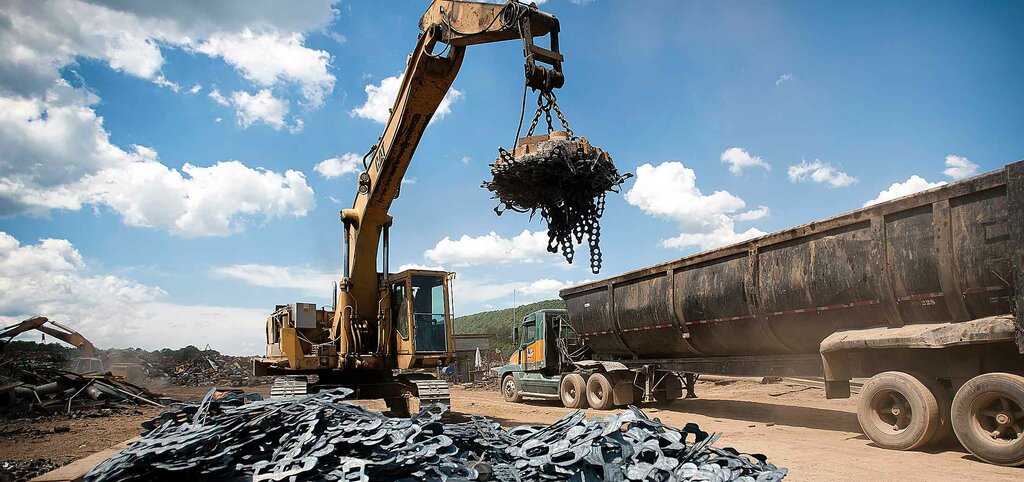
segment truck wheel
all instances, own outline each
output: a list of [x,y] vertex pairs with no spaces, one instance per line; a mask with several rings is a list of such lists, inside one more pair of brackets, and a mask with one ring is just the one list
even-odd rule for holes
[[925,385],[936,399],[939,411],[940,425],[926,445],[935,445],[940,443],[953,433],[951,421],[951,411],[953,395],[950,389],[937,379],[920,374],[914,373],[915,377]]
[[898,450],[911,450],[919,447],[930,441],[941,425],[938,402],[932,392],[920,380],[905,372],[892,371],[880,373],[867,381],[861,390],[858,411],[858,420],[864,433],[880,447]]
[[605,373],[595,373],[589,377],[586,387],[587,400],[592,408],[603,410],[607,410],[614,407],[613,392],[614,383],[611,377]]
[[505,401],[515,403],[522,401],[522,396],[519,390],[518,383],[513,375],[508,375],[503,378],[501,389]]
[[581,409],[587,407],[587,393],[586,384],[582,376],[576,373],[565,375],[561,381],[559,392],[562,403],[566,408]]
[[957,391],[952,403],[952,423],[956,436],[966,449],[983,461],[997,465],[1010,466],[1024,465],[1024,377],[1006,373],[989,373],[972,378]]

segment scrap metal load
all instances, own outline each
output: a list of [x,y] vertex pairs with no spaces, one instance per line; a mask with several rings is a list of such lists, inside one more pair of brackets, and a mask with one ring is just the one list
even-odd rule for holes
[[[600,270],[602,261],[599,218],[603,215],[606,192],[618,192],[618,188],[631,174],[620,174],[606,151],[590,144],[587,138],[576,136],[558,107],[553,93],[542,93],[538,99],[538,109],[526,137],[519,140],[512,153],[499,147],[499,157],[492,166],[492,181],[482,183],[500,203],[494,210],[500,215],[505,210],[535,214],[539,212],[548,225],[548,252],[560,253],[572,264],[575,254],[575,244],[581,244],[586,236],[590,251],[590,268],[596,275]],[[547,115],[548,135],[533,135],[542,111]],[[552,130],[551,109],[556,112],[565,131]]]
[[767,462],[764,456],[743,454],[728,448],[712,447],[718,436],[703,432],[693,423],[679,430],[651,419],[635,408],[615,416],[586,420],[579,410],[548,426],[521,426],[506,431],[494,421],[478,416],[465,423],[443,424],[440,420],[447,407],[436,403],[410,418],[393,418],[343,402],[351,390],[337,389],[303,397],[223,404],[212,400],[212,393],[200,404],[186,405],[166,413],[146,426],[152,431],[88,473],[85,480],[300,480],[544,480],[779,481],[787,472]]
[[0,414],[8,418],[37,413],[71,413],[75,411],[89,409],[121,409],[142,405],[161,406],[162,396],[135,385],[126,382],[108,373],[82,375],[55,368],[30,365],[4,368],[5,375],[0,375]]

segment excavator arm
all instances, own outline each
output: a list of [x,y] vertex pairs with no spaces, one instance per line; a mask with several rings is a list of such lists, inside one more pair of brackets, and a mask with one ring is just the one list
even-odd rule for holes
[[6,343],[18,335],[31,330],[36,330],[49,335],[55,338],[77,347],[81,352],[81,357],[86,358],[91,358],[95,357],[95,348],[93,344],[77,331],[44,317],[35,317],[23,321],[15,325],[10,326],[0,331],[0,342]]
[[[378,324],[380,338],[386,337],[391,329],[381,307],[383,289],[378,273],[378,252],[383,232],[385,265],[383,281],[387,279],[387,231],[392,221],[388,212],[425,130],[460,69],[467,46],[516,39],[524,40],[526,86],[545,92],[563,86],[562,57],[558,50],[559,21],[532,4],[528,6],[514,1],[501,5],[455,0],[435,0],[420,21],[420,33],[416,47],[410,55],[400,88],[382,136],[363,160],[365,171],[359,176],[359,187],[352,208],[341,211],[345,234],[345,263],[335,308],[333,333],[340,342],[339,353],[349,354],[359,350],[348,337],[352,323]],[[550,34],[550,49],[534,45],[533,38]]]

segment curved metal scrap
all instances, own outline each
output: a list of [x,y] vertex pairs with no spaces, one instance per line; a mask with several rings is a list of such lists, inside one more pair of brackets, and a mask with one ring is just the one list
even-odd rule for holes
[[618,415],[587,420],[579,410],[548,426],[523,426],[505,431],[498,423],[478,415],[463,423],[442,424],[440,420],[447,407],[436,403],[410,418],[391,418],[342,401],[352,391],[339,389],[306,396],[244,403],[240,397],[228,402],[205,400],[203,404],[188,404],[166,412],[147,425],[149,431],[139,440],[90,471],[85,480],[243,480],[266,481],[342,480],[349,481],[382,480],[538,480],[781,481],[787,471],[776,467],[759,454],[750,455],[710,445],[718,438],[691,424],[677,430],[632,408]]

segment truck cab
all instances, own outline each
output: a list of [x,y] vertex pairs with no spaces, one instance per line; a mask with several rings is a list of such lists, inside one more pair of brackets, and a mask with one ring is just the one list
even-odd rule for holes
[[[513,328],[513,349],[508,364],[499,369],[499,378],[504,381],[507,375],[513,377],[519,395],[538,398],[558,399],[563,369],[568,360],[563,360],[558,347],[558,339],[571,340],[576,338],[566,319],[566,309],[544,309],[529,314],[517,321]],[[502,390],[507,397],[506,389],[503,385]]]

